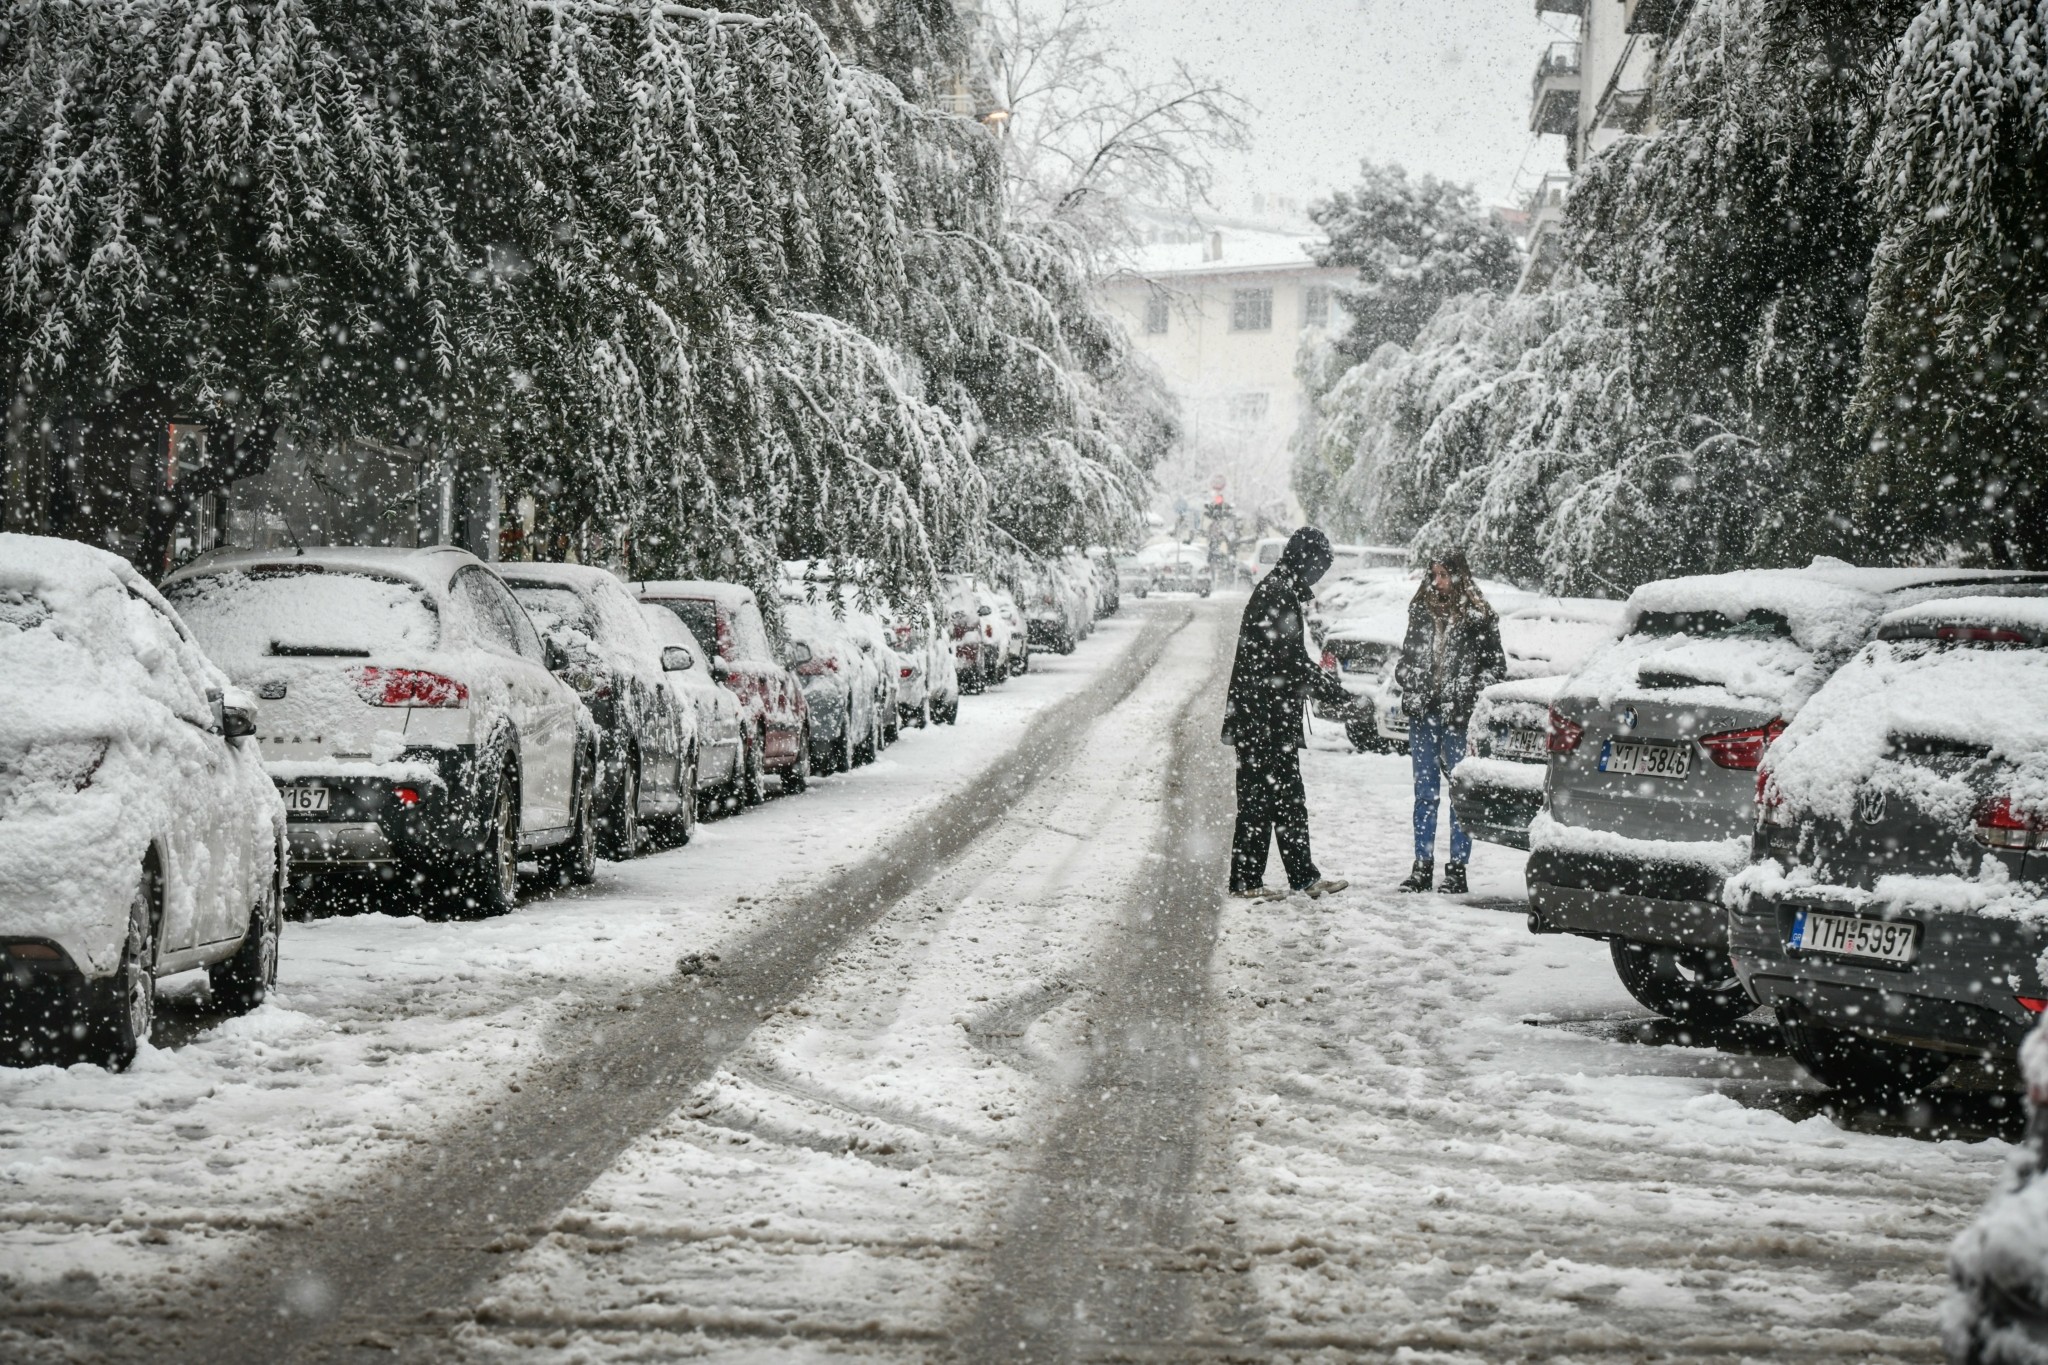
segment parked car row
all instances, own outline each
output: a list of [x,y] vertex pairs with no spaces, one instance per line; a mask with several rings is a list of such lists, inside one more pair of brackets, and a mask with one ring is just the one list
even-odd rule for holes
[[[691,840],[701,811],[759,804],[773,775],[784,793],[870,760],[905,727],[954,722],[969,668],[1007,675],[1028,665],[1028,622],[1003,589],[951,580],[941,610],[883,608],[794,564],[783,575],[780,644],[749,588],[711,581],[626,582],[604,569],[559,564],[485,564],[461,549],[322,547],[206,554],[153,587],[121,558],[63,539],[0,534],[0,727],[0,1058],[15,1061],[90,1059],[121,1068],[150,1033],[157,977],[207,967],[217,1004],[252,1009],[273,987],[287,897],[348,873],[437,913],[478,917],[512,910],[525,884],[590,882],[600,853],[617,860]],[[1090,581],[1089,611],[1100,608],[1098,571],[1078,555]]]
[[[1753,571],[1668,580],[1640,587],[1621,609],[1618,629],[1565,676],[1511,678],[1486,692],[1471,724],[1471,754],[1452,776],[1453,802],[1474,836],[1526,848],[1531,929],[1606,940],[1622,985],[1645,1007],[1671,1018],[1711,1026],[1769,1007],[1795,1059],[1827,1086],[1894,1097],[1929,1086],[1960,1061],[2009,1076],[2022,1037],[2048,1006],[2039,957],[2048,946],[2048,574],[1950,569],[1867,569],[1820,559],[1804,569]],[[1536,605],[1550,639],[1598,627],[1590,604]]]

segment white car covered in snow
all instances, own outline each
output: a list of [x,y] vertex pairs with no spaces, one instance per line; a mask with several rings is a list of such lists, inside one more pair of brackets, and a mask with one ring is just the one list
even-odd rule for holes
[[206,556],[167,579],[164,590],[210,655],[263,702],[260,753],[285,802],[295,872],[338,867],[368,868],[420,889],[453,910],[500,915],[517,904],[519,861],[535,858],[549,878],[587,883],[594,869],[597,730],[575,691],[552,672],[569,661],[543,640],[502,580],[477,558],[453,546],[411,549],[321,547],[299,552],[233,551]]
[[285,814],[252,742],[255,706],[211,663],[166,601],[121,558],[71,541],[0,533],[0,917],[0,1023],[8,1059],[68,1061],[81,1056],[119,1069],[151,1032],[156,977],[206,966],[216,1002],[239,1012],[260,1003],[275,980],[285,864]]

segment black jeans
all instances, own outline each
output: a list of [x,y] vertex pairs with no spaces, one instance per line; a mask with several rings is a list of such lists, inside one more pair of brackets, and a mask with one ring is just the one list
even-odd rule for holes
[[1236,791],[1237,805],[1230,884],[1231,891],[1249,890],[1262,885],[1270,844],[1277,830],[1281,856],[1290,887],[1299,890],[1316,883],[1320,875],[1312,859],[1304,790],[1299,764],[1299,750],[1291,743],[1259,743],[1237,745]]

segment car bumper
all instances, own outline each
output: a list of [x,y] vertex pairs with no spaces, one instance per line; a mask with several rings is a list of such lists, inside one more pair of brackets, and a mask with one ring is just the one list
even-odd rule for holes
[[[337,764],[327,772],[307,773],[296,763],[290,776],[272,775],[281,793],[296,785],[323,785],[329,790],[329,808],[319,813],[287,812],[286,830],[294,871],[307,872],[339,866],[365,866],[405,861],[430,862],[471,855],[481,844],[486,816],[483,805],[490,795],[477,769],[474,746],[407,750],[395,764],[375,767]],[[417,799],[408,804],[400,789],[413,791]]]
[[[113,972],[93,976],[84,963],[51,939],[19,939],[0,942],[0,1038],[11,1055],[23,1060],[64,1061],[76,1055],[94,1019],[109,1011],[121,986]],[[24,958],[14,951],[19,946],[55,955]]]
[[1727,920],[1719,898],[1723,873],[1703,866],[1539,849],[1531,854],[1526,869],[1531,929],[1536,932],[1561,932],[1671,948],[1692,947],[1726,950]]
[[2027,1010],[2018,999],[2048,996],[2037,964],[2048,943],[2048,925],[1910,906],[1894,907],[1891,917],[1921,924],[1915,961],[1899,966],[1879,966],[1790,948],[1793,921],[1801,908],[1852,914],[1851,905],[1834,903],[1824,894],[1796,897],[1744,896],[1725,915],[1731,960],[1747,991],[1761,1003],[1832,1028],[1921,1049],[2011,1060],[2039,1016]]
[[[1460,825],[1475,838],[1523,850],[1529,849],[1529,826],[1542,807],[1545,765],[1511,760],[1478,758],[1464,760],[1453,769],[1449,782],[1452,807]],[[1535,783],[1513,780],[1527,776],[1522,770],[1534,773]]]

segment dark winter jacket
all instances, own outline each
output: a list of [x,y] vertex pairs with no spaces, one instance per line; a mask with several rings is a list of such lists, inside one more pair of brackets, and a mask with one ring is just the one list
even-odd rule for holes
[[1402,694],[1402,707],[1409,716],[1437,720],[1461,731],[1467,726],[1481,690],[1506,678],[1506,669],[1498,618],[1493,612],[1469,605],[1451,617],[1446,627],[1441,668],[1433,657],[1436,617],[1420,593],[1411,604],[1396,680]]
[[1224,712],[1222,739],[1229,744],[1297,748],[1303,744],[1303,702],[1310,696],[1338,708],[1352,704],[1348,692],[1309,655],[1304,637],[1303,604],[1310,599],[1313,586],[1333,561],[1327,537],[1313,527],[1295,531],[1279,561],[1252,592],[1242,619]]

